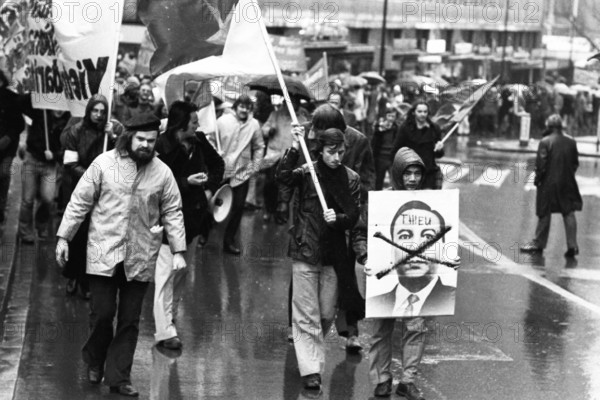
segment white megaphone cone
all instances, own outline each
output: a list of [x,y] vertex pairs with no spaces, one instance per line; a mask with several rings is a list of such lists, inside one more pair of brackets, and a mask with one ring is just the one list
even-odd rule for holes
[[231,186],[226,184],[217,190],[215,194],[211,199],[209,203],[209,208],[211,212],[216,223],[219,223],[224,221],[230,213],[232,204],[232,191]]

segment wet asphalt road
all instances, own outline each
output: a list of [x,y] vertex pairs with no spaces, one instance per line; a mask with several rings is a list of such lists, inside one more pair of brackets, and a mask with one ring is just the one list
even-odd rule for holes
[[[519,256],[515,244],[530,240],[535,226],[535,192],[526,189],[527,164],[533,156],[488,152],[461,139],[447,151],[447,155],[461,160],[472,173],[447,177],[447,186],[461,189],[461,220],[476,236],[461,234],[461,241],[471,243],[475,238],[489,244],[487,255],[467,243],[462,249],[462,265],[459,271],[456,316],[431,320],[426,353],[418,383],[427,399],[600,399],[600,312],[557,291],[553,284],[596,306],[600,306],[600,261],[598,211],[600,200],[597,196],[584,196],[584,212],[578,214],[580,255],[576,264],[564,262],[564,231],[560,217],[554,217],[548,249],[542,257]],[[133,382],[145,399],[298,399],[315,397],[302,390],[293,347],[287,341],[287,296],[292,263],[285,256],[287,244],[286,228],[262,221],[260,212],[246,213],[241,227],[244,252],[240,258],[220,253],[221,228],[214,231],[207,246],[196,249],[196,263],[189,271],[186,291],[177,326],[185,348],[179,357],[166,356],[152,346],[153,323],[151,310],[152,288],[148,292],[141,322],[141,331],[132,374]],[[101,386],[88,385],[80,352],[87,330],[87,302],[64,296],[65,281],[53,263],[53,243],[50,239],[36,247],[22,247],[17,268],[34,272],[27,325],[12,328],[26,330],[14,399],[83,399],[120,398]],[[328,352],[321,399],[371,399],[374,387],[368,382],[366,354],[346,355],[343,340],[332,334],[328,337]],[[592,182],[599,175],[594,161],[582,160],[580,175]],[[360,340],[366,348],[369,344],[370,322],[362,321]],[[494,168],[517,175],[505,177],[500,184],[492,174]],[[399,352],[393,358],[396,379],[401,369]],[[536,279],[520,274],[518,267],[535,272]],[[508,262],[513,266],[509,273],[503,269]],[[487,168],[486,179],[479,179]]]

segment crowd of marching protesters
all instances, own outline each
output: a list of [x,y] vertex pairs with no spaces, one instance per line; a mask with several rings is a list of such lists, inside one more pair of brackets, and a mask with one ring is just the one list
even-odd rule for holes
[[[82,351],[90,384],[106,383],[112,391],[127,396],[138,396],[130,378],[143,298],[150,282],[154,282],[155,342],[168,349],[180,350],[183,345],[177,333],[177,305],[182,296],[182,283],[196,247],[206,244],[214,222],[208,204],[223,183],[231,186],[232,199],[222,244],[223,253],[238,255],[244,251],[239,232],[244,211],[262,209],[262,213],[254,213],[268,223],[292,225],[288,254],[293,263],[289,294],[289,328],[293,340],[304,387],[309,390],[320,390],[325,357],[324,337],[334,324],[350,353],[362,350],[357,323],[364,318],[365,305],[355,273],[355,265],[362,269],[367,260],[364,228],[367,223],[367,192],[391,186],[392,190],[441,189],[442,179],[436,160],[444,155],[441,127],[431,118],[440,110],[440,88],[424,85],[419,87],[383,84],[349,85],[342,79],[333,79],[327,99],[319,104],[291,93],[291,101],[298,120],[297,126],[281,98],[257,91],[252,97],[243,93],[232,102],[214,97],[215,125],[210,131],[196,103],[197,84],[186,85],[181,97],[166,107],[150,77],[128,76],[124,70],[118,70],[112,105],[100,94],[90,99],[83,118],[72,118],[68,112],[34,109],[31,94],[14,94],[5,76],[0,73],[0,217],[3,222],[13,159],[17,154],[23,161],[19,237],[24,245],[52,236],[53,218],[62,216],[57,233],[56,257],[67,280],[66,294],[90,299],[90,335]],[[562,112],[571,123],[592,127],[594,102],[585,91],[572,98],[547,82],[546,89],[533,90],[523,103],[524,109],[538,118],[532,107],[539,107],[543,115]],[[476,107],[464,129],[495,135],[511,127],[515,92],[500,85]],[[410,399],[424,398],[414,381],[423,352],[426,320],[419,317],[402,319],[404,372],[395,392]],[[377,396],[390,396],[392,389],[391,359],[393,319],[379,321],[370,351],[370,376]],[[320,181],[328,209],[319,202],[307,162],[311,163]],[[90,259],[91,243],[100,245],[100,254]],[[300,150],[300,140],[306,141],[311,161]],[[26,142],[19,145],[19,135],[26,128]],[[112,324],[116,314],[119,318],[115,331]],[[109,179],[119,173],[126,179]]]

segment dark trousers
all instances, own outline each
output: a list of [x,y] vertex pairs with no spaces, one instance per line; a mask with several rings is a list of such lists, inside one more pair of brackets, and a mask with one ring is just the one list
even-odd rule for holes
[[275,213],[277,208],[278,190],[278,185],[275,178],[275,174],[277,166],[277,164],[271,167],[264,170],[265,177],[263,191],[264,204],[266,212],[271,214]]
[[382,190],[385,176],[386,173],[390,168],[392,164],[392,160],[387,156],[377,156],[375,163],[375,171],[376,175],[375,186],[375,190]]
[[[139,324],[144,296],[150,283],[132,280],[127,282],[122,262],[116,266],[115,276],[109,277],[94,275],[88,275],[91,296],[90,303],[90,335],[82,350],[83,359],[90,366],[104,368],[104,381],[107,386],[117,386],[131,383],[130,374],[139,332]],[[116,331],[113,331],[113,322],[116,313],[117,319]]]
[[69,279],[75,279],[85,293],[88,289],[88,275],[86,274],[87,252],[87,248],[88,234],[90,222],[90,213],[85,218],[69,245],[69,259],[62,271],[63,276]]
[[244,210],[244,207],[249,188],[249,180],[240,185],[232,188],[232,203],[230,219],[225,230],[224,239],[224,243],[232,245],[235,244],[235,237],[239,229]]

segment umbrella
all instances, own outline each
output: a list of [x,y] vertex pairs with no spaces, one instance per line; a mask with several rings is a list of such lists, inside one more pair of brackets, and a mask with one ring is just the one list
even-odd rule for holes
[[341,81],[343,87],[347,88],[350,87],[361,87],[367,85],[368,81],[364,77],[358,76],[352,76],[347,73],[340,73],[342,74],[330,75],[329,78],[329,82],[333,82],[337,80]]
[[509,84],[502,87],[502,90],[507,90],[514,95],[516,95],[520,98],[524,99],[528,98],[529,99],[533,96],[532,89],[532,88],[526,85],[522,84]]
[[554,84],[554,89],[556,93],[563,95],[567,95],[572,96],[576,95],[576,92],[569,88],[565,83],[559,83],[561,82]]
[[373,85],[381,83],[386,83],[386,81],[382,76],[377,73],[373,71],[367,71],[369,72],[364,72],[358,75],[361,77],[367,80],[369,84],[373,84]]
[[589,86],[580,84],[575,84],[571,86],[571,90],[577,92],[591,92],[591,88]]
[[[276,74],[265,76],[250,82],[246,85],[252,90],[257,90],[262,91],[268,94],[276,94],[283,95],[283,92]],[[284,81],[290,96],[294,96],[310,101],[313,97],[304,84],[300,81],[294,78],[288,76],[284,76]]]
[[409,84],[416,85],[420,87],[427,85],[434,87],[448,86],[448,82],[441,78],[435,77],[431,77],[419,75],[406,75],[406,76],[399,78],[396,83],[402,85],[411,85]]

